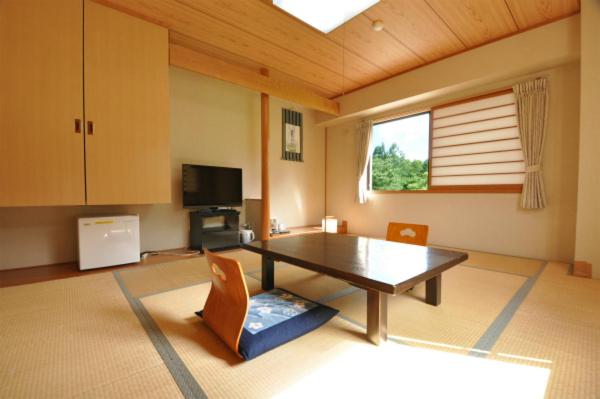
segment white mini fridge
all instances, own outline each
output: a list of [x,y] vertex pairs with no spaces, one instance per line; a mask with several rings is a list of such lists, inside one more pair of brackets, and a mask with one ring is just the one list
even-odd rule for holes
[[125,215],[123,216],[89,217],[78,219],[79,253],[79,260],[80,270],[85,270],[136,262],[140,261],[139,215]]

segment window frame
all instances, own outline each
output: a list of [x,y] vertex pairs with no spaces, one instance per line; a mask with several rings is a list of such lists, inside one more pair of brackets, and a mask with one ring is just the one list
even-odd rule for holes
[[[436,193],[440,194],[457,193],[504,193],[508,194],[513,193],[521,193],[523,188],[523,184],[500,184],[478,185],[463,185],[431,186],[431,180],[433,133],[433,111],[436,109],[492,97],[513,92],[512,88],[506,88],[476,96],[464,98],[454,101],[433,106],[426,110],[413,113],[403,113],[397,116],[392,116],[379,119],[374,125],[407,118],[428,113],[430,118],[429,123],[428,154],[428,188],[425,190],[372,190],[370,185],[370,192],[374,194],[427,194]],[[372,168],[369,169],[369,181],[372,182]],[[372,165],[371,158],[368,162]]]

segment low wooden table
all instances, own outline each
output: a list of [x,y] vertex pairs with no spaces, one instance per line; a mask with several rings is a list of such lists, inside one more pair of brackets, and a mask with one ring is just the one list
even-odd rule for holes
[[409,289],[422,281],[426,281],[426,303],[436,306],[441,303],[441,273],[453,266],[465,261],[469,256],[465,253],[398,243],[363,237],[324,233],[317,233],[255,242],[241,245],[245,249],[262,255],[262,289],[267,290],[274,289],[274,261],[281,261],[340,279],[367,291],[367,338],[376,344],[387,339],[387,295],[397,295]]

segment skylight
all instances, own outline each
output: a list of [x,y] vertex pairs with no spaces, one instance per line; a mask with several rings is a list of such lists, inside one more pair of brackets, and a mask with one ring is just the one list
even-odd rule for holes
[[319,30],[325,33],[328,33],[360,13],[379,2],[379,0],[273,0],[273,4],[290,14]]

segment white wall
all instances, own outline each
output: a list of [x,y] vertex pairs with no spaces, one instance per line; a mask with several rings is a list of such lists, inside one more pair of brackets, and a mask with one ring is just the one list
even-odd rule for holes
[[[549,205],[545,210],[523,210],[519,208],[519,194],[435,194],[429,193],[373,194],[366,205],[355,204],[355,121],[328,128],[327,139],[327,213],[349,221],[349,232],[384,238],[388,221],[426,224],[430,226],[430,243],[454,247],[536,258],[571,262],[573,258],[577,193],[577,181],[579,114],[579,65],[574,63],[528,76],[499,82],[465,92],[454,93],[453,98],[458,99],[506,87],[519,80],[537,76],[548,76],[550,88],[549,120],[543,165]],[[445,97],[414,105],[415,107],[395,110],[399,113],[422,110],[434,105],[441,104],[452,99]]]
[[[170,68],[171,102],[172,204],[162,205],[0,208],[0,269],[6,269],[72,261],[77,259],[76,219],[81,216],[126,213],[139,213],[141,218],[142,250],[158,250],[188,246],[188,212],[181,207],[181,163],[190,163],[217,165],[243,168],[243,193],[245,198],[260,198],[260,97],[258,93],[240,87],[176,68]],[[272,214],[277,216],[290,226],[318,224],[324,212],[324,130],[314,126],[314,112],[299,106],[271,98],[271,140],[270,144],[271,198]],[[304,114],[305,162],[301,163],[280,160],[281,150],[281,106],[291,107]]]

